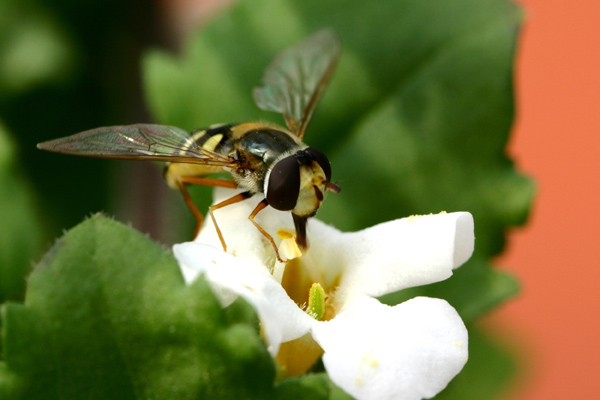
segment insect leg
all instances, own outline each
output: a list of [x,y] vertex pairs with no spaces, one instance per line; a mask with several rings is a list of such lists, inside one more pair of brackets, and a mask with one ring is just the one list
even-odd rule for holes
[[203,177],[187,176],[183,176],[179,178],[179,186],[185,201],[188,207],[196,218],[197,219],[197,223],[194,234],[194,237],[196,237],[203,224],[203,215],[199,212],[187,190],[187,185],[194,184],[208,186],[231,188],[236,188],[238,187],[236,183],[232,181],[221,179]]
[[223,251],[227,251],[226,243],[225,242],[220,229],[214,216],[214,211],[221,208],[229,205],[234,204],[249,198],[253,195],[251,192],[247,191],[238,194],[232,197],[217,204],[213,205],[209,207],[209,212],[218,235],[223,247]]
[[248,218],[261,233],[264,236],[269,240],[273,247],[275,251],[277,259],[281,262],[286,262],[287,260],[282,259],[279,253],[278,248],[272,236],[264,229],[254,220],[257,214],[269,205],[266,199],[263,199],[256,207],[253,211]]

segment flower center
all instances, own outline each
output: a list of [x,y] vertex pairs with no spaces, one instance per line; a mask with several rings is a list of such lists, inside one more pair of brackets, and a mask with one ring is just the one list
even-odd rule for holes
[[[289,296],[300,308],[318,321],[327,321],[335,317],[336,311],[335,293],[340,281],[339,275],[333,279],[326,279],[321,267],[310,254],[305,254],[296,256],[287,262],[281,280],[281,285]],[[301,375],[310,369],[323,353],[323,349],[313,340],[311,333],[307,334],[297,339],[282,344],[276,359],[279,369],[279,378],[291,377]],[[282,232],[277,233],[284,240],[294,236],[291,232],[289,236]]]
[[335,315],[335,291],[339,283],[339,278],[336,278],[334,282],[330,284],[326,284],[323,280],[315,277],[313,273],[316,269],[311,261],[310,256],[306,255],[305,256],[288,261],[285,268],[282,279],[281,284],[288,295],[300,308],[308,312],[312,313],[308,306],[311,304],[311,289],[314,284],[318,284],[324,293],[324,302],[323,306],[318,306],[321,311],[319,320],[326,321],[332,319]]

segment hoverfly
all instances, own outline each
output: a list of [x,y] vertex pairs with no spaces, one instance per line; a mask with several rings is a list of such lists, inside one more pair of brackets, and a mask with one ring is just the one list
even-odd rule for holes
[[[272,245],[279,261],[284,262],[273,237],[254,220],[257,214],[269,205],[278,210],[291,211],[296,231],[296,242],[302,252],[308,249],[306,226],[308,218],[314,216],[322,203],[326,191],[339,192],[340,187],[331,182],[331,166],[326,156],[320,151],[303,143],[302,139],[314,112],[334,71],[340,52],[338,39],[332,31],[323,30],[279,54],[265,71],[263,87],[254,90],[254,99],[260,109],[282,113],[288,129],[270,123],[256,122],[238,124],[216,125],[190,133],[177,127],[148,124],[103,127],[82,132],[71,136],[44,142],[37,145],[39,149],[60,153],[105,158],[166,161],[165,176],[168,184],[182,192],[185,201],[197,220],[196,235],[202,225],[203,217],[194,204],[186,188],[190,184],[243,189],[241,193],[209,207],[209,212],[225,252],[227,247],[214,215],[214,211],[249,198],[256,194],[263,194],[264,198],[250,214],[249,219]],[[205,175],[221,171],[229,171],[233,180],[213,178]]]

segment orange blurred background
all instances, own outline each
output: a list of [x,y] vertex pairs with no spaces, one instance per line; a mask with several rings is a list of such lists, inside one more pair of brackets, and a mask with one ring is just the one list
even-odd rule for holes
[[538,195],[527,227],[510,235],[508,252],[498,262],[521,279],[523,287],[521,296],[496,312],[485,323],[488,328],[496,328],[497,336],[508,333],[504,341],[515,342],[525,360],[518,386],[508,392],[506,400],[591,399],[600,397],[599,361],[600,357],[600,321],[597,317],[600,309],[600,234],[600,190],[599,186],[600,154],[600,0],[582,0],[569,2],[553,0],[518,0],[527,12],[518,51],[516,78],[518,116],[509,149],[519,168],[537,179]]

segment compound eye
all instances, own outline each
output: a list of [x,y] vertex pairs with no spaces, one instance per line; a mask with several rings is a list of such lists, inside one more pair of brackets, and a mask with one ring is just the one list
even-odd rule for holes
[[294,209],[298,199],[300,188],[300,166],[295,156],[290,156],[281,160],[275,164],[270,173],[267,187],[266,198],[270,206],[278,210],[287,211]]
[[329,161],[325,155],[321,151],[317,149],[312,147],[308,147],[305,151],[307,153],[320,165],[324,172],[326,177],[326,181],[330,183],[331,177],[331,166]]

